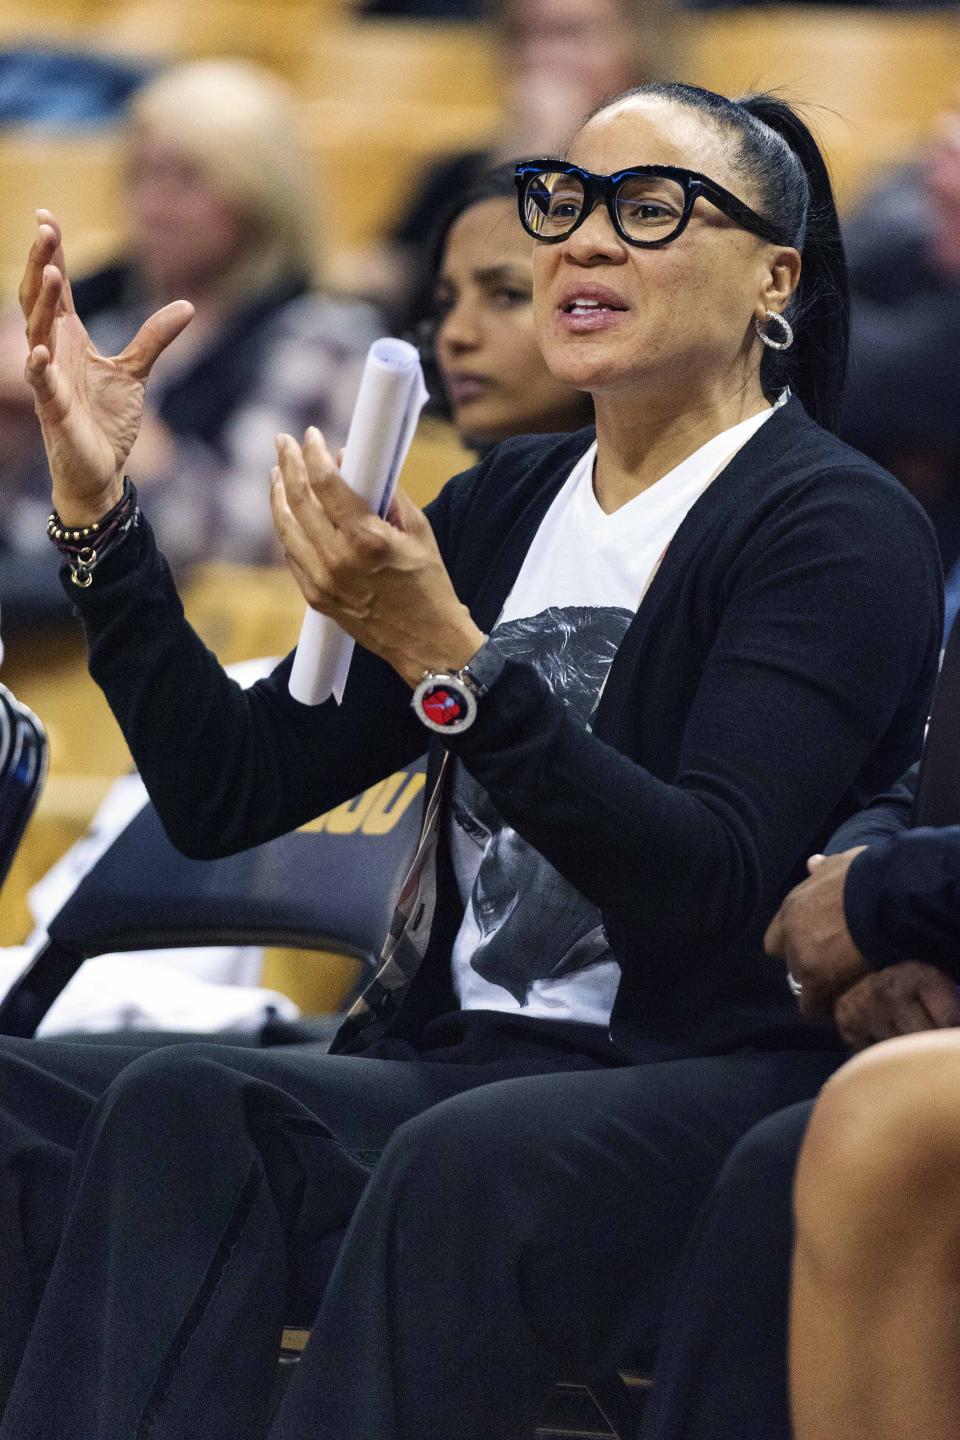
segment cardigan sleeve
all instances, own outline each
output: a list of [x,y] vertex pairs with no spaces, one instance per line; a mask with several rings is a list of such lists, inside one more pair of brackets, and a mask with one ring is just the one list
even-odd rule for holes
[[883,839],[900,834],[910,826],[919,775],[919,761],[888,791],[872,799],[868,805],[853,815],[834,832],[824,849],[825,854],[838,854],[858,846],[870,846]]
[[914,503],[894,485],[852,470],[818,475],[759,522],[726,578],[723,610],[683,727],[675,776],[658,778],[585,728],[527,665],[508,662],[471,730],[447,742],[487,790],[503,817],[599,908],[620,963],[662,968],[715,954],[769,917],[804,855],[820,844],[836,806],[905,706],[917,720],[917,745],[939,647],[939,568],[930,528]]
[[[341,707],[331,700],[316,707],[298,704],[287,690],[292,654],[267,678],[244,690],[229,678],[186,620],[167,562],[158,550],[149,524],[143,518],[137,530],[99,568],[95,585],[79,591],[62,572],[63,584],[86,625],[91,674],[103,689],[167,833],[178,849],[197,859],[234,853],[295,828],[415,759],[425,748],[425,732],[410,708],[410,690],[387,664],[358,646]],[[450,543],[450,509],[463,487],[453,486],[447,499],[442,493],[428,510],[442,552]]]
[[851,936],[866,960],[877,969],[910,959],[932,963],[960,980],[960,825],[937,828],[922,827],[883,839],[856,857],[847,874],[844,896],[845,913]]

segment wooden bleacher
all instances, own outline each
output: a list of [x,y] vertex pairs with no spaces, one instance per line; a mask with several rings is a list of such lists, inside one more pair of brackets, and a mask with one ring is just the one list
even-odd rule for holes
[[311,97],[345,101],[357,107],[377,109],[410,102],[441,107],[486,106],[497,99],[499,82],[496,57],[488,28],[476,24],[446,21],[439,25],[421,21],[381,20],[362,22],[345,18],[318,28],[310,48],[307,84]]
[[882,171],[902,161],[934,126],[937,116],[950,104],[960,85],[960,22],[953,11],[912,12],[881,9],[782,5],[734,10],[690,17],[687,45],[688,78],[732,97],[753,90],[773,90],[800,106],[826,149],[841,208],[849,208]]
[[[500,98],[492,36],[482,25],[357,20],[341,0],[204,0],[52,0],[48,5],[6,0],[0,8],[0,43],[45,39],[155,58],[233,53],[255,57],[286,75],[302,98],[305,134],[319,194],[318,249],[338,285],[349,284],[352,257],[386,238],[417,178],[435,155],[488,144],[498,122]],[[679,52],[686,55],[684,76],[726,93],[770,87],[805,105],[831,159],[841,205],[849,207],[882,169],[901,160],[931,128],[960,80],[960,24],[949,11],[917,13],[795,5],[702,13],[681,18]],[[12,294],[36,203],[53,204],[65,222],[75,262],[97,262],[120,243],[120,141],[114,133],[0,132],[0,296]]]
[[315,39],[336,16],[338,0],[214,0],[114,0],[114,4],[98,0],[101,13],[87,29],[85,42],[108,53],[157,60],[204,58],[227,54],[254,60],[275,70],[300,89],[306,86]]
[[14,299],[28,249],[36,230],[35,210],[40,207],[54,209],[64,228],[68,262],[74,275],[95,267],[119,251],[122,233],[121,174],[122,155],[119,136],[112,132],[50,134],[27,128],[0,130],[0,300]]

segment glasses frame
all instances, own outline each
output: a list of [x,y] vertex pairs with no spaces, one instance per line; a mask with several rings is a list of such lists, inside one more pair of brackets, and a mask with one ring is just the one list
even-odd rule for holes
[[[539,243],[554,244],[567,240],[591,214],[599,200],[604,202],[615,232],[628,245],[639,248],[661,248],[678,238],[688,225],[696,199],[703,197],[742,228],[773,244],[786,245],[793,243],[780,230],[718,183],[699,172],[667,165],[636,165],[609,175],[599,175],[568,162],[548,159],[519,162],[515,171],[520,219],[524,230]],[[684,195],[683,209],[676,226],[670,234],[654,240],[636,239],[625,231],[618,218],[616,205],[619,188],[628,180],[637,177],[659,177],[671,179],[682,187]],[[526,220],[525,204],[532,178],[545,172],[573,176],[580,180],[584,191],[584,204],[579,216],[564,233],[552,235],[537,234]]]

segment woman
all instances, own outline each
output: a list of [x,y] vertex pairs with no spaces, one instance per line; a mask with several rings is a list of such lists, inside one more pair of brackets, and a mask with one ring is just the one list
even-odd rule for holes
[[539,350],[533,320],[533,278],[530,240],[518,222],[514,164],[489,171],[463,192],[445,218],[434,244],[432,350],[452,419],[462,441],[481,453],[512,435],[574,430],[592,423],[593,411],[589,396],[558,381],[548,369]]
[[[918,745],[939,646],[939,572],[928,522],[897,484],[819,427],[800,402],[829,420],[837,401],[845,342],[842,252],[825,169],[809,132],[784,104],[762,97],[736,104],[689,86],[632,91],[586,120],[563,161],[520,166],[521,214],[533,235],[537,332],[553,374],[595,397],[597,448],[580,435],[512,440],[446,487],[425,517],[400,495],[385,522],[361,510],[315,430],[302,447],[283,435],[270,489],[275,525],[304,595],[360,641],[342,706],[301,707],[288,696],[289,661],[251,691],[235,690],[189,629],[123,473],[151,363],[190,321],[182,302],[162,309],[114,361],[93,355],[69,304],[56,225],[44,214],[23,284],[32,380],[53,474],[56,538],[88,629],[92,660],[171,836],[193,855],[221,853],[289,829],[414,757],[434,729],[425,831],[379,971],[326,1057],[309,1051],[215,1054],[196,1046],[139,1056],[8,1041],[1,1049],[0,1172],[9,1320],[0,1340],[5,1383],[17,1370],[0,1437],[260,1436],[280,1325],[315,1318],[312,1337],[271,1436],[499,1438],[532,1429],[543,1393],[561,1370],[602,1370],[655,1331],[675,1254],[729,1147],[762,1114],[811,1095],[838,1061],[835,1037],[807,1025],[760,945],[764,928],[803,861],[862,796],[900,773]],[[526,843],[534,873],[501,908],[513,931],[517,904],[548,909],[559,944],[515,956],[494,930],[486,852],[507,826]],[[792,399],[761,369],[766,340],[784,338],[793,315]],[[350,1220],[320,1311],[318,1242]],[[494,853],[494,878],[518,871],[514,840]]]
[[[272,530],[259,500],[277,429],[319,423],[339,445],[346,431],[366,349],[383,328],[370,307],[311,292],[318,254],[306,156],[299,144],[295,104],[282,81],[246,61],[210,60],[173,67],[142,87],[129,107],[124,175],[124,207],[128,230],[125,259],[75,284],[75,301],[96,345],[109,354],[161,303],[185,295],[196,307],[190,335],[158,365],[132,461],[143,487],[151,489],[151,512],[167,556],[178,566],[212,557],[244,562],[276,559]],[[23,343],[20,326],[6,326],[0,346],[5,382],[2,389],[6,543],[0,592],[8,618],[43,614],[45,591],[37,592],[35,522],[45,517],[47,476],[32,417],[32,397],[22,381]],[[57,606],[63,608],[62,594],[54,584]]]

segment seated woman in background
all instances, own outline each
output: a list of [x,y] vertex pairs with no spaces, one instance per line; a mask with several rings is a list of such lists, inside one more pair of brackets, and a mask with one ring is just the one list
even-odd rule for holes
[[[320,424],[338,446],[345,437],[365,352],[382,328],[377,313],[365,305],[311,292],[318,248],[306,157],[298,144],[295,101],[280,80],[246,61],[214,60],[187,64],[165,72],[137,93],[129,112],[124,201],[129,231],[125,260],[74,284],[74,299],[95,344],[109,354],[160,304],[183,295],[196,307],[190,335],[158,364],[133,461],[166,554],[175,566],[212,558],[262,562],[278,555],[262,500],[262,477],[270,465],[276,431]],[[0,595],[7,627],[63,606],[62,592],[47,566],[36,566],[36,527],[48,511],[48,476],[33,417],[33,399],[22,378],[24,343],[21,322],[1,332],[0,479],[5,501],[0,529]]]
[[514,164],[489,171],[465,190],[447,216],[435,240],[433,271],[433,352],[452,420],[464,444],[482,453],[512,435],[573,431],[593,422],[593,405],[590,396],[552,375],[540,350],[533,318],[533,259],[531,241],[518,221]]
[[[841,1059],[835,1035],[802,1020],[761,936],[804,860],[863,799],[897,777],[918,749],[940,646],[940,576],[930,524],[899,484],[832,436],[846,353],[846,279],[829,179],[812,134],[785,104],[761,95],[738,103],[685,84],[631,90],[584,121],[565,160],[535,160],[518,168],[522,222],[532,237],[536,328],[550,370],[595,399],[597,432],[506,440],[421,512],[400,492],[386,520],[370,515],[346,486],[321,435],[281,436],[270,493],[274,524],[305,597],[358,641],[342,705],[302,706],[289,695],[290,660],[243,692],[192,632],[125,471],[150,367],[191,320],[185,302],[158,311],[114,361],[95,354],[72,308],[57,225],[44,213],[22,287],[35,391],[62,529],[95,526],[106,539],[93,566],[61,532],[66,585],[85,621],[92,663],[171,838],[193,856],[227,854],[298,826],[430,749],[425,833],[378,971],[326,1055],[308,1046],[249,1052],[194,1045],[155,1052],[31,1041],[0,1041],[0,1232],[5,1323],[0,1329],[1,1440],[167,1440],[196,1435],[263,1440],[282,1325],[312,1324],[311,1338],[271,1433],[275,1440],[496,1440],[533,1431],[544,1394],[560,1373],[601,1374],[654,1334],[681,1244],[730,1147],[763,1114],[812,1095]],[[349,1226],[328,1285],[316,1259],[323,1236]]]

